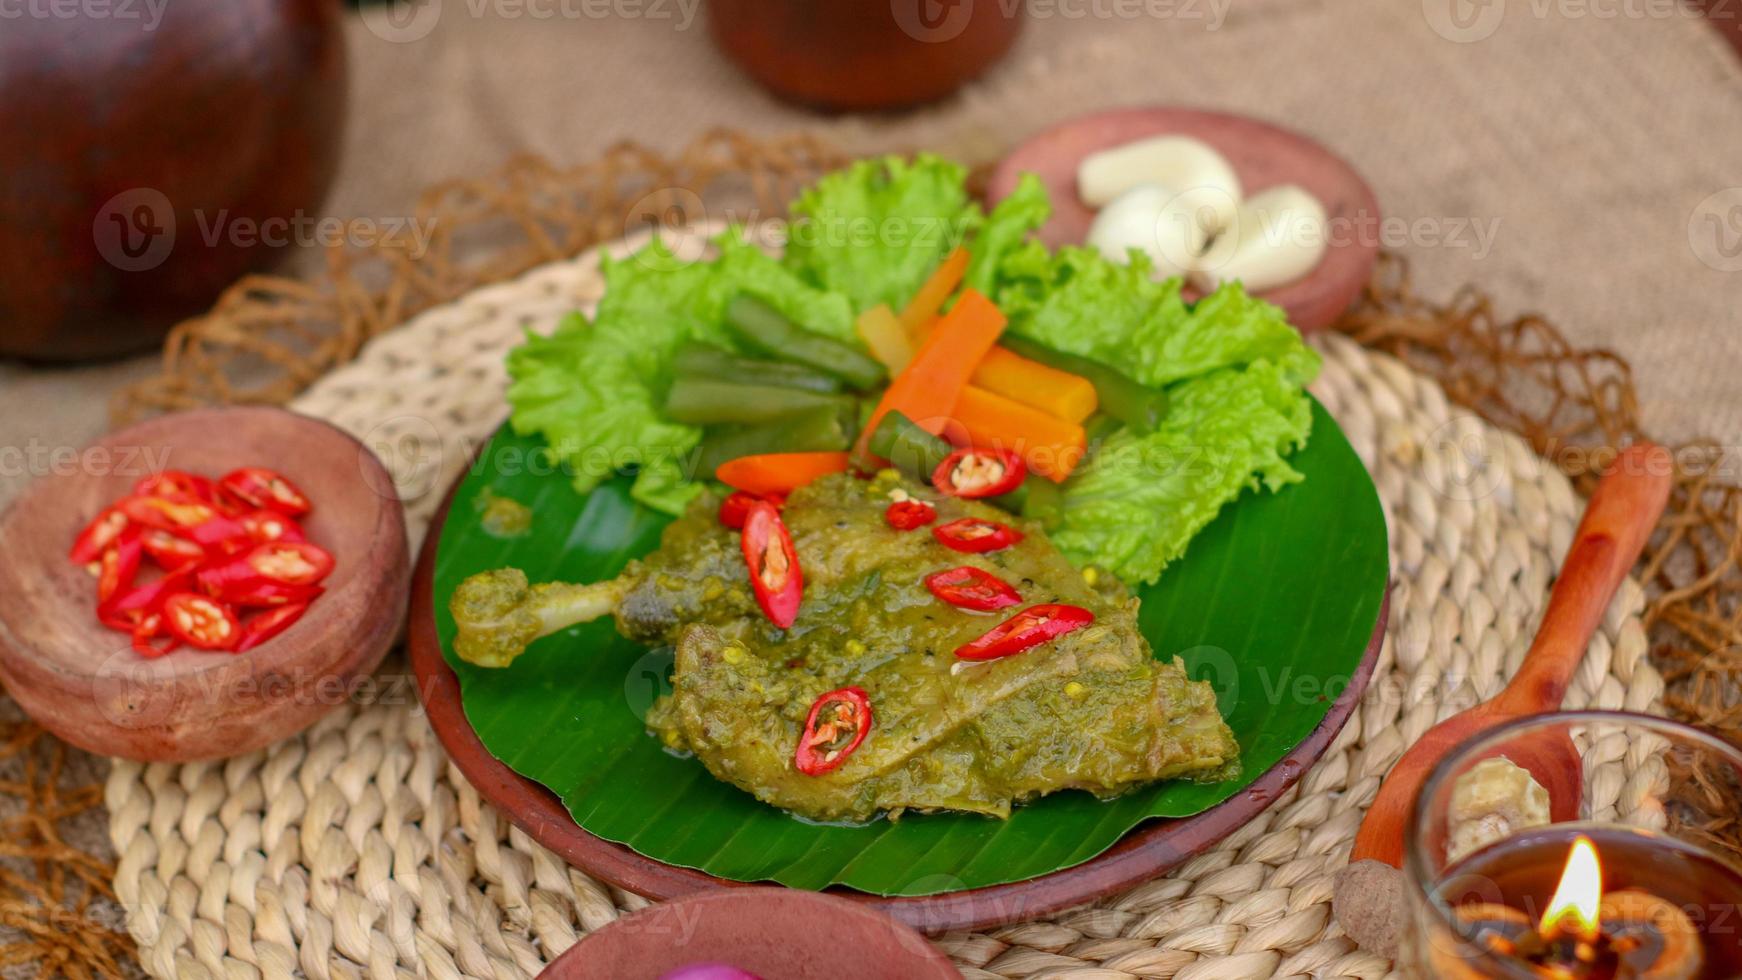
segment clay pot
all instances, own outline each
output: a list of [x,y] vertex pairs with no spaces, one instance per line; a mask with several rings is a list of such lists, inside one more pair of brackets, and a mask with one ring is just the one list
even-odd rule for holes
[[940,99],[987,70],[1007,53],[1022,28],[1024,4],[966,0],[709,0],[709,30],[723,52],[759,83],[784,99],[831,110],[873,110],[903,107]]
[[334,175],[344,120],[346,72],[339,0],[116,0],[100,5],[32,4],[0,30],[0,235],[0,354],[58,361],[110,355],[152,346],[175,322],[206,309],[221,290],[242,275],[265,267],[294,235],[272,233],[266,219],[306,216],[321,203]]

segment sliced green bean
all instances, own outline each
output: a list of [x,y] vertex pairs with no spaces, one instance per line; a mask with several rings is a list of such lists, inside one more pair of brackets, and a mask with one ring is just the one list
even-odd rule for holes
[[704,425],[731,423],[765,423],[810,410],[825,409],[839,414],[852,410],[854,400],[844,395],[831,395],[789,388],[702,380],[690,377],[680,377],[673,382],[666,399],[663,413],[671,420],[687,424]]
[[699,474],[710,478],[718,467],[729,460],[745,456],[779,452],[813,452],[846,450],[852,442],[853,433],[840,412],[829,409],[814,409],[773,422],[756,425],[728,425],[708,428],[698,451],[697,466]]
[[1166,414],[1169,400],[1166,391],[1145,386],[1114,368],[1097,361],[1057,350],[1031,340],[1006,333],[1000,340],[1000,344],[1015,353],[1055,368],[1087,379],[1096,390],[1100,410],[1131,426],[1140,433],[1153,432]]
[[749,383],[804,390],[827,394],[843,392],[843,382],[836,377],[796,364],[743,357],[707,343],[693,342],[681,347],[673,361],[673,373],[678,377],[739,383]]
[[726,326],[741,343],[765,356],[806,366],[842,379],[855,389],[868,390],[883,382],[887,376],[883,366],[868,355],[849,345],[795,325],[771,306],[752,296],[741,295],[731,301],[726,308]]
[[891,410],[884,414],[870,440],[869,447],[873,454],[887,460],[897,468],[922,481],[929,481],[936,468],[953,449],[949,443],[919,426],[899,411]]

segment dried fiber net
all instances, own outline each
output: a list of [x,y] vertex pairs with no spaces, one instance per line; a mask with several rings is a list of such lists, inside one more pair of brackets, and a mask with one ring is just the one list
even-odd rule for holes
[[[166,341],[162,374],[118,394],[112,410],[116,421],[211,403],[283,403],[331,368],[350,360],[369,339],[432,306],[652,223],[777,216],[799,187],[850,158],[844,152],[804,135],[761,140],[716,130],[673,157],[627,143],[582,166],[561,169],[537,158],[516,159],[491,177],[440,184],[422,194],[413,218],[431,233],[424,249],[411,236],[330,250],[323,274],[304,280],[256,275],[236,283],[206,315],[180,324]],[[1637,397],[1626,362],[1609,351],[1578,349],[1542,317],[1501,318],[1481,292],[1468,287],[1442,306],[1414,296],[1403,259],[1387,255],[1360,304],[1338,327],[1442,382],[1450,398],[1490,421],[1516,431],[1588,491],[1610,448],[1644,437],[1638,425]],[[1657,664],[1671,684],[1667,703],[1675,715],[1742,737],[1742,567],[1742,492],[1719,474],[1720,447],[1698,443],[1677,448],[1678,488],[1641,569],[1652,599],[1648,612]],[[103,894],[110,871],[100,858],[64,845],[54,829],[61,820],[98,802],[97,788],[67,790],[44,778],[66,751],[25,723],[0,726],[0,752],[33,753],[33,778],[0,784],[24,815],[7,824],[4,854],[35,863],[36,879],[0,870],[0,899],[9,922],[18,908],[33,926],[0,950],[0,965],[33,961],[93,964],[85,969],[109,976],[126,939],[80,913],[69,894]],[[1701,794],[1736,790],[1714,785],[1708,773],[1683,773],[1682,791],[1696,808]],[[1742,827],[1709,826],[1713,839],[1732,847]],[[51,919],[43,910],[74,909]]]

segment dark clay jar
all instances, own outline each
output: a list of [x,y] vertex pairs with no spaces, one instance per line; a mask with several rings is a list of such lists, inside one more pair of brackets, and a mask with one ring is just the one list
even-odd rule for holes
[[829,110],[873,110],[905,107],[942,98],[988,69],[1007,53],[1021,29],[1023,4],[1018,0],[708,0],[709,28],[722,51],[753,78],[781,98]]
[[334,175],[344,122],[347,78],[339,0],[131,0],[127,3],[26,5],[0,29],[0,300],[0,355],[63,361],[112,355],[154,346],[173,323],[206,309],[222,289],[244,274],[263,268],[312,221]]

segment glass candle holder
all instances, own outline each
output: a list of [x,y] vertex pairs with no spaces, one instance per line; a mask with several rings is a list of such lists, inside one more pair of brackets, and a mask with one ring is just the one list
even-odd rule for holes
[[[1404,868],[1411,917],[1400,944],[1399,967],[1411,976],[1446,978],[1640,978],[1644,980],[1699,980],[1742,976],[1742,782],[1742,751],[1709,732],[1660,717],[1625,712],[1577,711],[1534,716],[1505,725],[1454,748],[1422,785],[1408,831]],[[1564,759],[1579,772],[1540,773],[1545,760]],[[1553,800],[1544,784],[1563,787]]]

